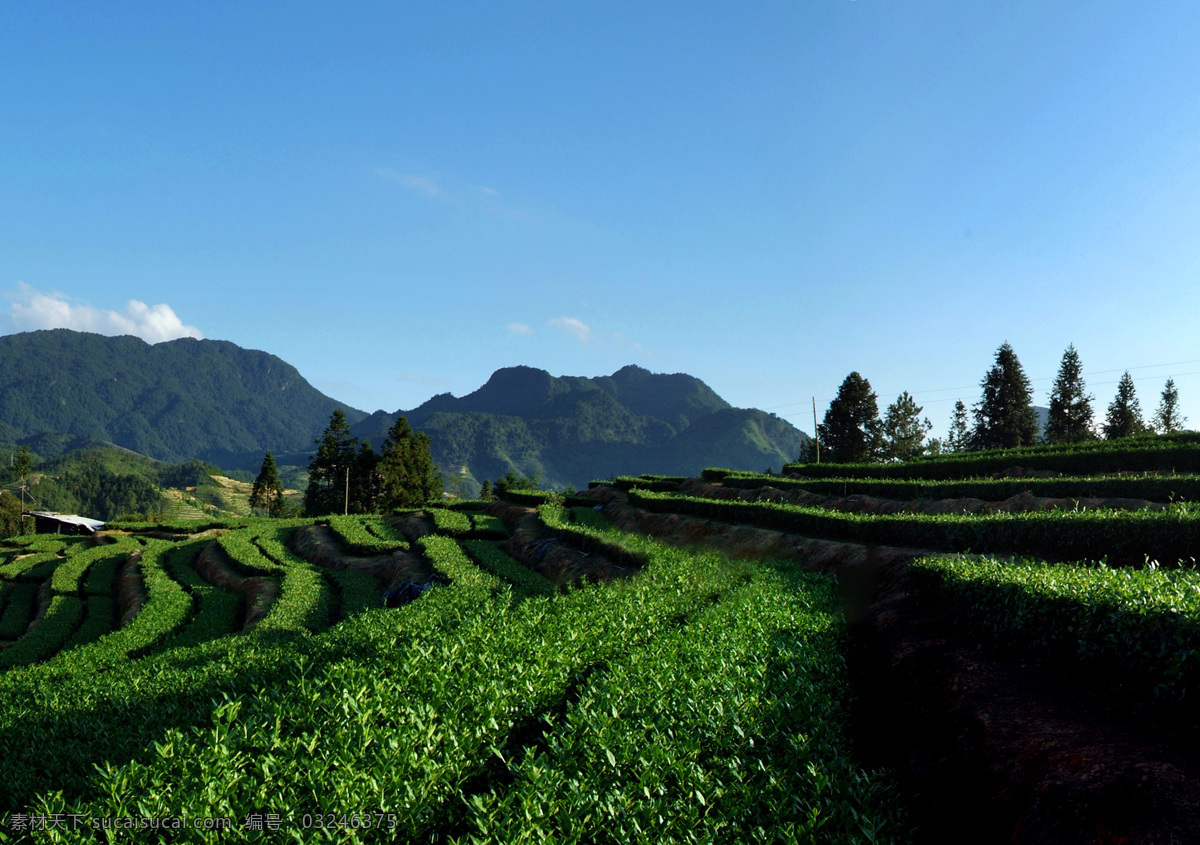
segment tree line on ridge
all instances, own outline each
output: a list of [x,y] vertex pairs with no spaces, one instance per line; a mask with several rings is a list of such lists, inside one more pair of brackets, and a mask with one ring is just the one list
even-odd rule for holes
[[1097,429],[1092,406],[1094,395],[1087,393],[1079,356],[1072,343],[1065,351],[1051,393],[1048,419],[1043,434],[1032,401],[1034,391],[1010,343],[1000,345],[994,363],[981,382],[982,396],[969,412],[962,400],[956,402],[947,437],[925,440],[933,424],[921,415],[923,410],[906,390],[879,416],[877,398],[867,379],[853,371],[844,380],[817,430],[817,438],[806,443],[800,462],[828,461],[842,463],[907,460],[925,455],[1030,445],[1072,443],[1098,439],[1115,439],[1151,433],[1168,434],[1182,430],[1185,421],[1178,409],[1178,391],[1172,378],[1166,380],[1159,407],[1150,421],[1144,420],[1131,375],[1126,370],[1104,420]]

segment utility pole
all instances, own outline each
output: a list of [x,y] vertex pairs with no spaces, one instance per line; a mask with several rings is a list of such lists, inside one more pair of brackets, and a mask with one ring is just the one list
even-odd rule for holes
[[349,477],[350,469],[348,465],[345,472],[345,488],[344,511],[344,515],[348,515],[349,485]]
[[816,463],[820,464],[820,455],[819,432],[817,426],[817,413],[815,401],[815,396],[812,397],[813,407],[814,431],[814,437],[813,437],[816,448]]

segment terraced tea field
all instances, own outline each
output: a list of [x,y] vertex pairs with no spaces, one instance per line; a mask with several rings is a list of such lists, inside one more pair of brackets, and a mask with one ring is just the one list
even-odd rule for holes
[[710,469],[701,478],[623,477],[568,499],[516,492],[505,501],[378,516],[118,526],[101,539],[24,537],[0,544],[0,755],[1,841],[75,841],[119,824],[143,824],[136,841],[539,842],[1194,842],[1200,829],[1196,704],[1200,683],[1200,525],[1197,504],[1200,438],[1184,436],[1076,448],[984,453],[884,466],[792,466],[781,476]]
[[[21,538],[0,546],[6,671],[0,674],[1,841],[69,842],[105,838],[144,841],[489,841],[903,841],[907,833],[888,778],[855,762],[847,736],[846,632],[832,580],[789,562],[747,562],[710,552],[682,551],[615,529],[591,507],[476,506],[378,517],[125,526],[98,540],[53,537]],[[380,598],[404,584],[416,599],[386,608]]]
[[603,512],[620,527],[684,546],[699,544],[745,558],[781,557],[836,576],[852,636],[849,662],[855,699],[852,734],[859,759],[893,772],[920,842],[1200,842],[1200,571],[1199,438],[1184,435],[1070,449],[1038,448],[1002,453],[971,453],[903,464],[788,466],[782,476],[708,469],[701,479],[629,477],[592,490],[607,502]]

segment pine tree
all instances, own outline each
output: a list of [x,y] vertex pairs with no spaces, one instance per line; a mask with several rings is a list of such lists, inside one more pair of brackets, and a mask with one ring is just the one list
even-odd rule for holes
[[267,451],[259,473],[254,482],[249,503],[251,507],[265,510],[269,516],[275,517],[281,515],[284,508],[284,493],[272,451]]
[[1046,443],[1071,443],[1094,439],[1095,435],[1092,429],[1093,413],[1091,402],[1094,397],[1085,393],[1085,384],[1081,374],[1082,368],[1078,354],[1071,343],[1064,353],[1052,391],[1045,437]]
[[489,479],[485,479],[482,484],[480,489],[479,496],[480,499],[486,502],[492,501],[494,497],[492,483]]
[[924,437],[933,426],[928,419],[921,420],[920,414],[923,408],[917,405],[912,397],[905,391],[887,408],[882,424],[883,456],[887,459],[908,460],[922,455],[925,451]]
[[972,449],[1005,448],[1035,444],[1038,432],[1038,420],[1032,405],[1033,390],[1011,346],[1006,342],[998,349],[995,363],[981,383],[983,391],[980,403],[974,407],[975,425],[970,444]]
[[966,406],[961,400],[957,400],[955,406],[949,431],[945,443],[945,450],[949,452],[961,452],[967,449],[970,443],[970,433]]
[[353,513],[372,513],[376,511],[382,491],[382,484],[378,468],[382,457],[375,452],[369,441],[363,441],[350,472],[350,497],[349,510]]
[[1184,424],[1187,420],[1179,414],[1177,406],[1178,402],[1178,392],[1172,378],[1168,378],[1161,396],[1161,401],[1154,417],[1154,429],[1161,434],[1168,434],[1182,430]]
[[305,498],[305,511],[308,516],[342,513],[346,510],[346,493],[349,477],[357,456],[357,440],[350,436],[350,430],[343,411],[339,409],[331,415],[330,424],[318,440],[314,441],[318,448],[309,463],[309,478]]
[[1146,433],[1147,427],[1143,420],[1133,381],[1127,370],[1118,383],[1118,392],[1108,409],[1106,420],[1103,428],[1105,439],[1115,439],[1134,436]]
[[881,438],[876,395],[871,389],[869,382],[857,372],[852,372],[844,380],[818,429],[823,452],[828,450],[828,459],[832,462],[863,462],[875,459],[880,454]]
[[440,497],[443,491],[443,478],[433,461],[430,448],[432,439],[427,433],[413,432],[405,416],[400,416],[389,430],[381,450],[378,468],[381,489],[380,504],[382,508],[388,510],[419,505]]
[[6,491],[2,491],[0,495],[0,539],[18,535],[22,532],[21,505],[18,499]]

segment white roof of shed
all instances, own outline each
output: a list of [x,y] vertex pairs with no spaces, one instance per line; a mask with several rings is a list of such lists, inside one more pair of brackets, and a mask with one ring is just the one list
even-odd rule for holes
[[92,531],[100,530],[106,524],[105,522],[76,515],[71,515],[54,512],[29,512],[36,517],[41,517],[55,520],[65,524],[78,525],[87,528]]

